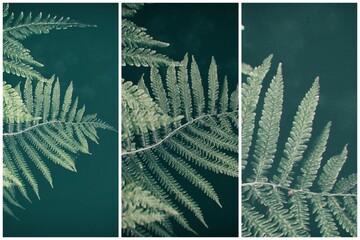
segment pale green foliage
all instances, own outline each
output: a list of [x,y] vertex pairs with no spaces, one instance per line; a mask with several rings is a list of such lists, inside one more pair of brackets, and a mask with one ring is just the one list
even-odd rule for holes
[[30,54],[30,50],[24,47],[20,41],[34,34],[46,34],[53,30],[66,29],[72,27],[92,27],[93,25],[82,24],[69,18],[60,18],[48,16],[44,18],[40,12],[37,17],[33,18],[30,12],[26,17],[23,12],[17,17],[12,12],[9,16],[9,4],[5,4],[3,18],[4,16],[3,35],[3,71],[7,73],[14,74],[20,77],[36,80],[44,81],[48,80],[33,68],[36,67],[43,67],[43,65],[35,60],[33,58]]
[[[79,152],[89,153],[88,144],[88,139],[97,143],[98,138],[97,133],[97,128],[112,130],[114,129],[107,124],[97,119],[96,115],[84,115],[84,107],[77,108],[77,100],[72,101],[72,84],[68,87],[62,103],[56,96],[59,89],[59,84],[58,80],[46,83],[44,88],[42,82],[38,82],[34,90],[32,89],[31,80],[27,80],[25,84],[27,87],[25,91],[26,107],[33,110],[29,114],[35,116],[42,116],[41,120],[35,120],[29,121],[24,124],[20,122],[7,124],[7,130],[4,134],[4,160],[11,174],[15,176],[23,183],[27,182],[39,198],[39,191],[37,182],[32,170],[34,165],[52,186],[52,179],[48,164],[43,159],[49,159],[54,163],[72,171],[76,171],[75,162],[75,157]],[[29,198],[27,192],[27,187],[24,183],[17,187],[25,198]],[[49,100],[43,97],[49,93]],[[25,158],[26,155],[32,162],[28,162]]]
[[30,115],[23,101],[18,93],[10,84],[7,84],[4,80],[3,83],[3,122],[7,124],[16,122],[18,123],[25,122],[33,120],[37,119]]
[[[157,67],[165,65],[166,66],[173,64],[173,61],[165,55],[157,53],[153,48],[161,48],[168,47],[169,44],[161,41],[155,40],[151,36],[146,33],[147,29],[142,27],[137,26],[137,25],[128,19],[122,19],[122,67],[127,65],[139,67],[141,66],[148,67]],[[144,4],[130,3],[124,3],[122,6],[122,17],[125,18],[134,16],[137,12]]]
[[122,6],[122,17],[133,17],[137,12],[139,10],[144,6],[144,3],[123,3]]
[[138,225],[142,226],[147,224],[164,221],[166,218],[177,215],[177,211],[170,206],[153,196],[150,192],[145,190],[141,187],[133,183],[124,185],[123,183],[122,194],[122,228],[124,229],[129,228],[134,229]]
[[[39,199],[40,198],[37,174],[33,171],[36,167],[52,187],[53,185],[52,175],[48,165],[48,160],[69,170],[76,171],[75,164],[75,158],[80,152],[89,154],[88,140],[98,143],[97,128],[115,130],[110,126],[97,118],[96,114],[84,116],[85,106],[78,108],[78,99],[73,99],[72,93],[73,87],[72,82],[62,98],[59,80],[54,77],[47,79],[32,67],[42,67],[42,64],[33,59],[29,50],[25,48],[20,41],[34,34],[46,34],[51,30],[64,29],[71,27],[86,27],[91,25],[82,24],[67,18],[48,17],[43,18],[41,13],[34,19],[29,13],[26,17],[22,12],[15,20],[14,13],[9,14],[9,4],[4,6],[4,20],[3,33],[4,39],[3,46],[3,66],[4,72],[22,77],[27,80],[14,88],[3,80],[3,101],[4,105],[3,112],[3,124],[4,128],[3,137],[3,154],[4,186],[3,191],[4,203],[3,208],[5,212],[15,217],[11,207],[15,206],[22,208],[18,201],[19,193],[30,201],[31,197],[28,192],[29,187]],[[35,82],[31,80],[40,80]]]
[[[271,237],[277,236],[300,237],[310,236],[310,227],[311,217],[317,224],[320,236],[333,237],[340,236],[341,232],[338,226],[352,236],[356,236],[356,200],[356,173],[338,181],[338,175],[347,158],[347,147],[345,146],[341,153],[327,160],[322,165],[322,156],[325,151],[330,131],[330,123],[328,123],[308,151],[306,146],[310,140],[315,112],[319,99],[319,81],[317,77],[312,86],[301,102],[296,113],[290,133],[284,148],[283,155],[279,162],[273,161],[278,150],[277,143],[280,133],[280,125],[283,101],[283,81],[281,63],[278,68],[277,73],[266,92],[261,116],[259,122],[255,124],[255,115],[260,97],[260,92],[266,72],[269,71],[271,56],[259,67],[243,69],[243,73],[248,76],[242,87],[242,125],[243,173],[242,194],[242,230],[243,236]],[[252,137],[254,129],[257,133],[255,143],[252,147]],[[252,164],[247,167],[247,160]],[[253,152],[249,149],[254,148]],[[277,165],[277,171],[274,171]]]
[[43,17],[41,12],[34,19],[31,13],[25,16],[22,11],[19,16],[15,17],[14,13],[11,13],[8,17],[4,22],[3,28],[3,32],[4,36],[9,37],[16,38],[14,39],[22,40],[34,34],[46,34],[53,30],[57,30],[66,29],[72,27],[88,27],[93,25],[83,24],[78,22],[71,19],[67,17],[65,18],[61,17],[59,18],[55,16],[53,17],[50,15]]
[[[179,66],[168,66],[165,82],[163,81],[160,72],[155,68],[150,69],[150,86],[148,90],[142,79],[138,85],[154,97],[156,106],[152,106],[153,110],[159,108],[165,114],[169,116],[185,116],[185,118],[179,119],[158,129],[141,133],[134,133],[133,145],[136,149],[122,153],[122,176],[125,181],[141,184],[144,190],[150,191],[153,196],[176,210],[178,214],[172,217],[182,226],[190,231],[194,231],[189,225],[184,213],[177,208],[177,203],[172,201],[170,196],[174,196],[178,203],[187,208],[202,223],[207,226],[201,209],[194,197],[189,194],[180,180],[170,172],[175,171],[214,201],[221,206],[219,197],[210,182],[198,172],[197,166],[214,172],[236,177],[238,173],[237,153],[238,149],[237,126],[238,112],[237,105],[233,104],[234,109],[230,109],[227,103],[230,102],[229,95],[233,95],[233,102],[236,95],[228,93],[227,80],[221,87],[222,91],[219,95],[219,87],[217,67],[213,58],[209,72],[213,87],[205,97],[200,72],[193,57],[190,68],[187,54]],[[145,225],[139,228],[133,228],[124,231],[137,236],[145,236],[145,228],[152,234],[164,236],[168,235],[154,230]],[[205,102],[209,102],[211,98],[215,105],[205,110]],[[161,229],[167,229],[167,222],[161,222]],[[142,91],[142,95],[150,96]],[[203,100],[197,94],[202,94]],[[192,110],[194,105],[196,111]],[[157,119],[149,119],[153,121]]]
[[150,96],[136,85],[132,84],[132,82],[126,82],[122,79],[122,146],[123,150],[128,150],[132,148],[131,143],[135,135],[143,134],[149,131],[154,131],[162,126],[166,126],[175,121],[181,120],[181,116],[174,119],[165,114],[161,108],[154,102]]
[[[196,200],[188,192],[178,175],[179,174],[221,206],[219,197],[208,180],[197,171],[198,167],[235,177],[238,175],[237,157],[238,145],[237,131],[238,127],[238,89],[230,93],[226,76],[223,84],[219,84],[216,61],[213,57],[209,68],[207,93],[205,93],[199,68],[193,56],[189,70],[189,59],[187,53],[181,63],[175,62],[164,55],[159,54],[152,48],[162,48],[170,45],[154,39],[147,33],[147,29],[138,26],[126,18],[133,17],[144,5],[136,3],[123,3],[122,8],[122,66],[150,67],[150,81],[145,81],[143,75],[137,85],[129,82],[122,82],[122,142],[123,146],[122,163],[122,176],[127,184],[136,183],[144,190],[149,191],[154,198],[161,200],[161,205],[170,206],[178,213],[153,223],[155,214],[150,216],[146,211],[143,217],[133,209],[137,219],[143,219],[142,223],[126,224],[123,232],[128,235],[140,237],[149,236],[174,236],[170,220],[174,219],[179,224],[189,231],[196,233],[190,226],[184,212],[177,208],[178,203],[188,209],[203,225],[207,227],[202,211]],[[161,70],[157,67],[167,66],[166,78],[162,78]],[[133,201],[130,197],[121,201]],[[163,215],[163,211],[157,210],[157,214]],[[125,216],[132,216],[128,211]],[[179,173],[174,176],[173,172]]]

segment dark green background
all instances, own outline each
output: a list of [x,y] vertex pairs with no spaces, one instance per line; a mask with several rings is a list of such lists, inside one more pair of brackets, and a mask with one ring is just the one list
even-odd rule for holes
[[[53,31],[49,35],[33,36],[22,42],[29,49],[34,58],[46,66],[40,70],[44,76],[49,77],[54,74],[60,78],[60,84],[63,90],[73,80],[74,90],[74,95],[79,97],[79,104],[86,104],[86,112],[90,114],[97,113],[99,118],[117,128],[118,124],[118,4],[24,4],[10,4],[10,11],[14,12],[17,17],[21,10],[25,13],[32,12],[34,17],[41,11],[45,16],[49,13],[53,15],[69,17],[84,23],[95,24],[98,28],[72,28],[67,30]],[[50,163],[54,182],[53,190],[40,175],[40,193],[41,201],[37,200],[35,195],[30,196],[33,200],[32,205],[22,200],[27,210],[16,211],[19,221],[4,214],[4,236],[118,236],[118,134],[114,132],[99,130],[99,145],[93,144],[89,145],[92,155],[79,155],[76,162],[78,173],[70,172],[60,167]],[[18,83],[21,79],[5,74],[5,78],[13,84]]]
[[[313,135],[318,135],[328,121],[333,121],[327,150],[323,159],[328,159],[331,155],[339,154],[346,143],[348,143],[348,158],[339,177],[347,176],[351,173],[356,172],[357,160],[357,17],[357,4],[242,4],[242,25],[246,26],[242,34],[242,61],[254,66],[259,65],[270,53],[274,54],[272,69],[268,75],[263,91],[265,90],[276,71],[278,62],[283,62],[284,88],[284,108],[281,123],[281,131],[278,147],[282,150],[291,128],[292,121],[298,106],[313,82],[316,76],[320,76],[320,99],[313,126]],[[262,114],[259,110],[257,118]],[[278,160],[282,152],[276,156]]]
[[[159,49],[158,53],[164,53],[173,59],[178,61],[182,60],[186,52],[192,55],[194,55],[199,66],[204,83],[206,86],[209,65],[211,60],[211,56],[214,56],[218,65],[219,80],[222,82],[225,75],[228,75],[229,85],[233,91],[238,83],[238,4],[193,4],[146,4],[132,20],[138,25],[148,29],[148,33],[156,39],[167,42],[171,44],[168,48],[163,49]],[[200,222],[190,214],[185,216],[192,216],[189,218],[191,226],[199,233],[199,236],[238,236],[238,179],[220,175],[207,171],[201,170],[200,173],[213,184],[215,189],[218,194],[223,207],[222,209],[213,201],[200,191],[193,188],[191,184],[180,183],[185,184],[185,188],[199,203],[209,228],[204,227]],[[145,82],[149,83],[149,68],[124,67],[122,77],[137,83],[142,73],[145,73]],[[178,236],[188,236],[193,235],[180,227],[175,230]]]

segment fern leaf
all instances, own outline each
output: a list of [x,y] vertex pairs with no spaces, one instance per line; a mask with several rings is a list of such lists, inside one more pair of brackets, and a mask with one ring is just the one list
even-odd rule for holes
[[7,17],[9,13],[9,4],[8,3],[4,3],[3,6],[3,18]]
[[227,112],[228,110],[229,103],[228,88],[228,81],[227,76],[225,76],[224,81],[221,92],[219,103],[220,106],[219,111],[221,113]]
[[137,12],[139,10],[144,6],[144,3],[123,3],[122,6],[122,17],[133,17]]
[[140,66],[147,67],[159,67],[164,65],[167,66],[175,63],[171,60],[171,59],[164,55],[158,53],[154,50],[140,47],[141,48],[132,48],[124,47],[122,50],[122,66],[127,66],[125,65],[140,67]]
[[179,91],[179,87],[177,81],[176,75],[176,71],[175,66],[169,66],[167,70],[167,73],[166,78],[168,94],[170,102],[171,110],[171,116],[174,117],[179,116],[181,111],[180,103],[181,103]]
[[33,59],[33,58],[30,54],[30,50],[26,49],[20,42],[14,39],[9,37],[5,37],[4,40],[3,48],[3,52],[4,58],[20,63],[22,62],[30,65],[39,67],[43,67],[43,64],[40,63]]
[[[174,120],[175,124],[168,124],[163,132],[164,126],[144,132],[135,132],[133,128],[126,134],[134,136],[128,139],[125,133],[122,138],[128,141],[127,146],[132,146],[127,152],[123,152],[123,177],[126,181],[139,182],[156,197],[172,204],[172,206],[177,206],[167,197],[173,195],[181,205],[187,208],[206,226],[202,211],[193,197],[187,194],[182,181],[178,181],[172,173],[174,171],[184,178],[210,198],[221,207],[220,200],[213,187],[198,171],[198,167],[235,177],[238,177],[238,165],[236,157],[238,150],[238,142],[236,128],[234,120],[237,124],[237,108],[233,111],[223,108],[224,112],[217,114],[218,109],[212,114],[206,113],[205,106],[207,99],[202,99],[198,95],[205,97],[199,70],[194,59],[190,67],[191,85],[188,74],[188,57],[187,53],[179,66],[173,64],[168,67],[165,82],[161,77],[159,69],[151,68],[151,81],[150,88],[146,87],[143,78],[138,84],[148,92],[147,96],[154,96],[157,104],[150,108],[161,113],[176,117]],[[144,92],[137,93],[138,89],[131,83],[123,83],[122,90],[129,91],[123,95],[123,102],[130,102],[122,106],[123,114],[122,124],[123,128],[135,120],[130,115],[131,106],[137,106],[136,110],[144,107],[149,111],[150,107],[140,101],[132,101],[130,95],[143,96]],[[140,227],[142,234],[157,231],[156,235],[164,236],[165,227],[156,225]],[[194,232],[180,210],[179,215],[174,217],[175,221],[188,230]],[[226,92],[221,94],[222,101],[228,103],[228,90],[225,86]],[[159,123],[160,121],[145,115],[136,123],[146,120],[153,120]],[[185,115],[185,119],[181,120],[181,114]],[[236,92],[231,96],[238,96]],[[219,95],[218,89],[215,94]]]
[[[46,83],[45,88],[43,82],[38,82],[34,90],[32,87],[32,82],[28,79],[23,90],[26,101],[26,105],[22,105],[26,111],[31,110],[28,114],[42,116],[29,121],[25,124],[19,123],[10,123],[8,131],[3,134],[4,140],[4,162],[9,172],[18,179],[20,184],[15,185],[21,194],[30,201],[26,190],[27,182],[39,198],[39,190],[37,180],[32,169],[25,157],[29,158],[31,163],[37,168],[49,183],[53,187],[53,180],[47,162],[43,158],[48,159],[57,164],[71,171],[76,171],[74,157],[79,152],[84,152],[83,141],[87,144],[87,140],[84,134],[87,136],[91,133],[93,137],[97,137],[96,132],[98,128],[113,130],[110,126],[97,119],[95,115],[75,118],[78,113],[84,115],[84,108],[77,109],[76,99],[70,111],[62,111],[62,116],[52,112],[54,110],[59,111],[60,99],[60,89],[58,81],[51,81]],[[64,98],[63,109],[66,109],[68,104],[72,102],[71,94],[72,90],[68,90]],[[83,140],[77,138],[78,134],[83,134]],[[71,84],[68,89],[72,88]],[[45,100],[50,102],[44,103]]]
[[[265,95],[264,104],[261,117],[259,121],[256,141],[252,141],[252,132],[255,126],[250,124],[248,118],[244,118],[249,124],[245,129],[250,127],[249,136],[243,146],[251,146],[252,142],[255,142],[254,150],[250,157],[246,152],[246,159],[251,159],[253,174],[247,179],[247,169],[243,170],[243,177],[250,182],[242,183],[243,219],[242,229],[244,236],[268,236],[274,232],[280,236],[311,237],[316,227],[310,224],[314,219],[322,237],[336,237],[342,235],[345,231],[352,236],[357,236],[356,218],[357,214],[356,198],[357,180],[356,174],[352,174],[338,181],[338,175],[347,158],[347,145],[340,154],[332,157],[322,167],[322,160],[329,137],[331,122],[327,124],[314,142],[313,147],[304,154],[311,136],[313,120],[319,96],[319,84],[317,78],[299,106],[295,117],[290,135],[285,146],[283,157],[280,159],[277,171],[273,177],[273,181],[269,181],[266,175],[267,171],[274,172],[273,161],[276,151],[276,143],[280,133],[280,117],[282,110],[282,104],[283,88],[280,64],[277,75],[273,79]],[[250,106],[247,101],[250,95],[249,86],[261,67],[246,73],[248,82],[244,83],[242,89],[242,109],[251,113],[246,116],[255,118],[256,106],[252,108],[252,114],[245,106]],[[294,168],[299,161],[303,162],[300,169]],[[252,95],[252,100],[258,102],[258,95]],[[243,121],[242,130],[244,135],[244,125]],[[262,81],[257,89],[261,89]],[[222,120],[223,125],[229,124]],[[316,186],[312,186],[316,179]],[[265,228],[270,224],[271,228]],[[341,227],[344,231],[337,229]],[[294,177],[297,181],[293,182]]]
[[38,119],[34,117],[28,112],[24,103],[19,95],[11,85],[6,83],[7,82],[3,81],[3,113],[4,123],[8,124],[11,123],[19,123],[35,120]]
[[304,160],[304,163],[302,168],[301,169],[303,175],[298,177],[298,184],[300,189],[307,189],[311,187],[312,186],[315,179],[322,160],[322,154],[324,153],[329,135],[330,131],[331,123],[330,121],[325,127],[323,131],[320,134],[312,150],[311,151]]
[[142,226],[143,225],[151,223],[164,221],[167,218],[178,214],[172,207],[165,204],[155,197],[148,191],[143,190],[142,188],[133,184],[128,184],[123,187],[122,192],[122,209],[123,207],[122,216],[122,228],[134,228],[138,225]]
[[172,176],[162,167],[158,164],[156,158],[154,154],[150,152],[144,152],[143,158],[145,159],[148,164],[149,168],[154,171],[157,176],[158,176],[159,180],[169,192],[175,194],[175,198],[183,204],[191,211],[192,211],[199,220],[207,227],[207,225],[203,217],[203,215],[200,209],[195,201],[183,190]]
[[186,54],[180,64],[178,74],[178,81],[182,105],[182,109],[185,116],[185,119],[188,121],[192,119],[192,101],[189,83],[188,80],[188,72],[187,68],[188,62],[188,54]]
[[34,80],[44,81],[48,80],[47,79],[43,77],[40,73],[34,70],[31,66],[27,64],[22,62],[18,62],[8,59],[4,59],[3,62],[3,67],[4,72],[11,74],[13,74],[17,76]]
[[318,103],[319,95],[319,80],[320,79],[316,78],[313,85],[304,98],[301,103],[299,107],[293,122],[293,126],[291,130],[290,135],[285,146],[283,157],[280,162],[278,170],[279,176],[274,176],[274,181],[284,186],[289,187],[293,179],[290,175],[291,172],[295,163],[299,161],[302,157],[303,153],[307,147],[306,143],[308,142],[311,136],[312,127],[312,123],[314,118],[316,108]]
[[[254,207],[252,207],[248,204],[242,204],[242,211],[243,225],[246,226],[248,231],[254,231],[249,233],[249,237],[251,235],[259,237],[272,237],[279,236],[277,233],[277,227],[268,219],[266,219],[264,215],[256,211]],[[244,237],[245,237],[243,233],[242,235]]]
[[55,30],[66,29],[72,27],[93,27],[94,25],[83,24],[73,20],[69,18],[63,18],[53,17],[49,15],[47,17],[43,17],[41,12],[33,19],[31,12],[25,17],[22,11],[19,16],[15,19],[14,13],[10,14],[10,15],[4,24],[3,29],[3,34],[13,37],[16,39],[22,40],[34,34],[48,34],[51,30]]
[[346,160],[347,156],[347,146],[345,146],[341,153],[329,159],[324,167],[323,171],[320,175],[318,182],[319,187],[320,187],[323,192],[330,192],[333,188],[336,181],[339,173],[342,167]]
[[151,69],[150,80],[151,78],[151,87],[153,91],[156,101],[159,106],[164,113],[168,113],[170,109],[169,108],[168,101],[164,87],[162,81],[161,77],[157,68],[153,67]]
[[67,115],[70,108],[71,100],[72,100],[73,86],[72,81],[67,89],[65,94],[63,103],[61,112],[60,117],[61,120],[65,120],[65,116]]
[[192,57],[191,68],[190,74],[193,92],[193,96],[195,112],[195,116],[199,116],[204,113],[205,104],[204,89],[203,91],[202,81],[199,69],[194,57]]
[[259,128],[256,141],[254,156],[254,161],[252,164],[254,170],[254,174],[252,178],[255,182],[262,181],[267,181],[265,175],[272,165],[274,156],[277,148],[277,141],[279,136],[280,128],[280,122],[282,110],[283,96],[283,88],[282,69],[280,63],[275,77],[274,77],[266,94],[265,99],[264,105],[261,118],[259,124]]
[[347,177],[348,178],[343,178],[336,183],[334,190],[334,192],[339,193],[349,193],[352,189],[356,187],[357,183],[357,176],[356,174],[352,174]]
[[219,86],[217,71],[217,66],[214,57],[212,57],[211,62],[209,69],[208,78],[208,82],[209,86],[208,91],[208,113],[214,114],[216,111],[215,107],[217,103],[218,98]]
[[[255,120],[255,112],[259,98],[263,80],[270,67],[272,56],[271,54],[269,57],[264,60],[263,64],[259,67],[255,68],[253,72],[247,80],[247,82],[242,84],[242,95],[241,99],[242,103],[241,127],[242,141],[242,169],[244,169],[247,163],[248,154],[250,147],[254,128]],[[229,106],[233,109],[233,105],[236,101],[231,101],[232,104]]]
[[326,203],[324,197],[320,196],[313,196],[311,199],[312,202],[314,207],[313,212],[317,214],[315,221],[319,223],[318,224],[320,228],[320,233],[325,237],[334,237],[339,236],[338,229],[335,224],[334,221],[333,217],[330,212],[330,210],[326,207]]
[[122,46],[131,48],[142,47],[160,47],[160,48],[169,46],[169,43],[161,42],[163,41],[154,40],[151,36],[146,33],[146,29],[138,26],[134,23],[127,19],[122,20]]
[[333,214],[340,224],[342,228],[352,236],[355,237],[357,236],[357,226],[355,222],[345,213],[344,208],[343,208],[335,197],[329,197],[328,200],[329,204],[329,208],[330,208]]

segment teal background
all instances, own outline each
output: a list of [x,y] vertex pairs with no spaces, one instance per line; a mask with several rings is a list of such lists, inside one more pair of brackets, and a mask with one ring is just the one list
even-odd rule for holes
[[[242,61],[253,66],[258,66],[270,53],[274,53],[273,65],[265,81],[262,94],[269,84],[271,78],[276,72],[278,62],[283,62],[284,88],[284,106],[281,124],[281,132],[278,147],[282,150],[292,125],[292,121],[298,106],[313,82],[316,76],[320,76],[320,99],[313,126],[313,136],[317,136],[328,121],[332,121],[330,137],[324,159],[340,153],[345,144],[348,143],[348,159],[339,176],[341,178],[357,171],[357,4],[242,4],[242,25],[246,26],[242,34]],[[280,150],[275,159],[279,159],[282,153]],[[261,117],[260,107],[256,119]],[[249,175],[243,175],[244,180]],[[258,105],[262,107],[262,101]],[[315,231],[313,234],[318,235]]]
[[[190,55],[194,55],[199,66],[204,85],[206,87],[208,70],[211,59],[211,55],[215,57],[218,67],[219,80],[221,84],[226,74],[228,77],[230,90],[233,91],[238,83],[238,4],[187,4],[183,3],[179,4],[146,4],[131,20],[139,26],[144,27],[148,29],[148,34],[152,36],[156,39],[170,43],[169,47],[162,49],[157,49],[157,52],[164,54],[175,60],[181,61],[187,51]],[[181,182],[198,203],[203,212],[205,220],[209,228],[204,227],[194,216],[188,213],[185,208],[185,212],[190,224],[198,233],[200,237],[208,236],[215,237],[238,236],[238,179],[213,173],[199,168],[199,172],[205,176],[213,185],[215,190],[218,194],[223,208],[220,207],[203,193],[186,182]],[[143,73],[145,73],[145,83],[149,84],[149,68],[138,68],[126,66],[122,68],[122,77],[127,80],[137,83]],[[193,236],[193,234],[178,226],[175,230],[176,236]]]
[[[98,117],[113,126],[117,129],[118,123],[118,4],[22,4],[10,4],[10,11],[14,12],[17,17],[21,10],[25,13],[32,12],[34,17],[41,11],[45,15],[49,14],[68,17],[83,23],[95,24],[98,28],[74,28],[58,31],[54,30],[50,34],[38,36],[34,35],[22,42],[30,50],[33,57],[46,66],[39,70],[44,76],[49,77],[54,74],[59,77],[62,90],[72,81],[74,86],[74,96],[78,96],[80,105],[85,103],[87,114],[98,113]],[[76,236],[87,237],[104,236],[111,237],[118,236],[118,133],[109,131],[99,130],[99,146],[93,143],[89,144],[91,155],[80,154],[77,158],[76,162],[78,173],[73,173],[51,163],[49,165],[52,171],[54,184],[53,190],[39,174],[40,194],[40,202],[33,193],[31,196],[32,204],[20,199],[26,210],[17,210],[18,221],[4,214],[3,224],[4,236],[58,236]],[[17,83],[22,79],[5,74],[5,78],[13,84]]]

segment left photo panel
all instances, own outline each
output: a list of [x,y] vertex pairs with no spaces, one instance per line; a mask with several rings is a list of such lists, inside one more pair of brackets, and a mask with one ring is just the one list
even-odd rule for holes
[[4,3],[3,8],[3,200],[3,237],[118,237],[118,81],[118,3],[79,3],[75,4],[53,3]]

